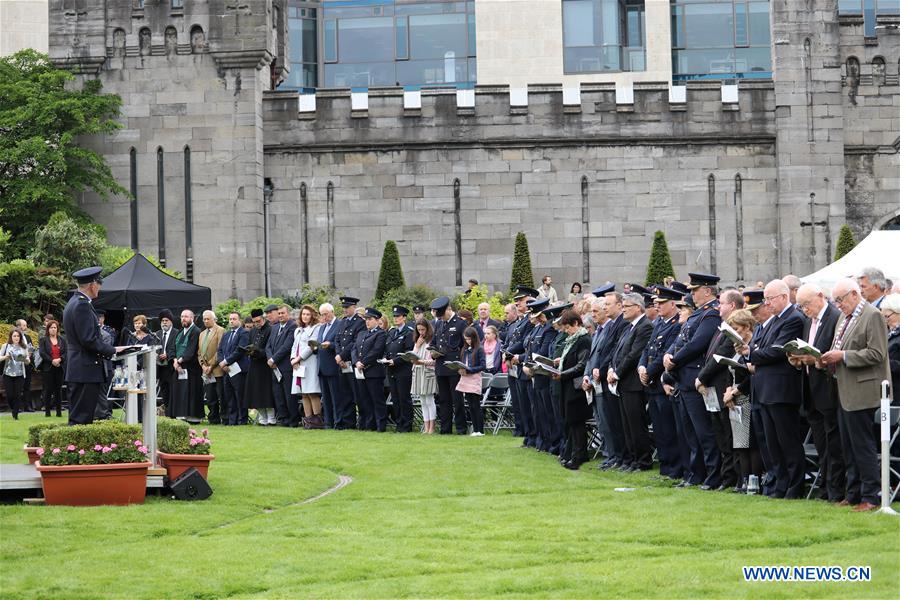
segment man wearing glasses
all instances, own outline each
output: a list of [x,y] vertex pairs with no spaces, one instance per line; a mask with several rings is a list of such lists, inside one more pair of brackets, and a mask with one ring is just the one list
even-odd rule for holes
[[764,289],[764,301],[771,310],[772,319],[762,340],[756,348],[743,347],[742,351],[755,368],[763,426],[775,477],[775,484],[770,493],[771,497],[792,499],[803,497],[805,457],[803,445],[803,433],[799,411],[802,395],[801,375],[789,362],[781,346],[802,336],[804,327],[804,319],[790,302],[790,289],[780,278],[770,282]]
[[855,511],[861,512],[878,508],[880,484],[874,427],[874,414],[880,403],[880,386],[882,381],[890,378],[887,354],[887,332],[882,315],[874,306],[863,299],[859,284],[851,279],[844,279],[837,282],[832,291],[834,302],[842,314],[835,328],[836,333],[830,350],[822,355],[820,363],[836,374],[840,404],[838,423],[846,468],[847,484],[846,497],[839,505],[856,505]]

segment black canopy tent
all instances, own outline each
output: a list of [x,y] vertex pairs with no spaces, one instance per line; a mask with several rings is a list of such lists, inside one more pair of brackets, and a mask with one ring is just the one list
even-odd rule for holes
[[211,292],[210,288],[189,283],[170,276],[155,266],[142,255],[138,253],[104,279],[99,296],[92,302],[95,308],[107,311],[107,324],[121,331],[124,323],[130,330],[131,320],[135,315],[144,314],[149,319],[155,319],[163,309],[171,310],[175,318],[177,327],[180,312],[185,309],[190,309],[197,315],[204,310],[211,308]]

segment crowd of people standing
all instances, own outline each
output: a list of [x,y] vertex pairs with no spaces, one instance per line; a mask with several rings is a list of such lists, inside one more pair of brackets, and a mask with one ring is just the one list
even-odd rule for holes
[[[200,325],[191,310],[182,311],[177,322],[169,310],[159,312],[160,331],[150,332],[146,315],[135,315],[126,344],[156,344],[160,398],[168,416],[225,425],[255,424],[269,426],[387,431],[392,421],[398,433],[414,431],[414,396],[421,405],[424,433],[484,435],[482,373],[506,374],[516,429],[525,446],[558,456],[563,467],[576,470],[589,460],[591,438],[603,455],[600,470],[647,471],[658,461],[660,476],[677,482],[676,487],[764,494],[779,498],[803,498],[806,484],[805,437],[809,431],[818,454],[820,498],[866,511],[878,504],[879,487],[874,417],[885,378],[895,391],[900,375],[900,295],[877,269],[866,269],[858,277],[839,280],[829,292],[789,275],[752,289],[720,288],[718,276],[692,272],[688,284],[670,280],[654,286],[606,283],[585,294],[577,283],[562,304],[546,276],[539,290],[520,285],[501,322],[491,318],[489,304],[478,306],[478,314],[455,310],[445,295],[426,306],[393,306],[390,317],[350,296],[341,297],[341,318],[330,303],[292,307],[272,304],[245,318],[233,311],[223,329],[213,311],[203,311]],[[16,418],[29,369],[40,365],[45,374],[44,409],[59,415],[62,381],[74,381],[67,362],[82,360],[86,346],[94,357],[111,355],[113,333],[94,318],[95,331],[84,330],[73,354],[52,314],[47,316],[36,348],[22,320],[0,350],[6,393]],[[101,280],[92,271],[65,313],[86,312]],[[82,407],[70,414],[70,423],[89,422],[103,410]],[[78,387],[76,403],[97,393]],[[589,422],[598,433],[589,439]]]

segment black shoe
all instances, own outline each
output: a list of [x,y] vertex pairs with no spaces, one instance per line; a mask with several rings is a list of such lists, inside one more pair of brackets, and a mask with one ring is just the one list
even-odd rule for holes
[[620,467],[621,463],[611,461],[601,465],[599,468],[602,470],[608,470]]
[[568,461],[563,465],[566,469],[573,470],[579,470],[581,464],[580,462],[572,461]]
[[51,413],[49,412],[45,412],[45,417],[51,417]]

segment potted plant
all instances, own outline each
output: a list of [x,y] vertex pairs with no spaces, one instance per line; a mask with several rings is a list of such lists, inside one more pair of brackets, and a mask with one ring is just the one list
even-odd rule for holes
[[54,428],[66,426],[66,423],[40,423],[29,426],[28,435],[24,450],[27,455],[29,464],[35,464],[39,459],[39,455],[37,451],[40,449],[40,436],[43,431]]
[[210,452],[211,441],[208,437],[208,429],[203,429],[199,433],[184,421],[167,418],[160,418],[157,422],[157,455],[160,465],[167,469],[167,478],[172,481],[192,467],[197,469],[204,478],[208,478],[209,463],[215,458]]
[[39,460],[35,466],[41,474],[45,501],[51,505],[91,506],[98,505],[122,505],[145,502],[147,471],[151,464],[147,459],[148,450],[142,440],[139,426],[104,420],[95,424],[60,427],[44,430],[40,436]]

